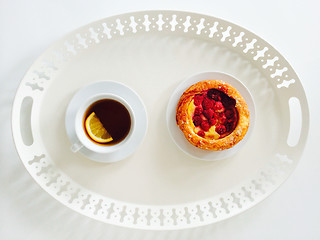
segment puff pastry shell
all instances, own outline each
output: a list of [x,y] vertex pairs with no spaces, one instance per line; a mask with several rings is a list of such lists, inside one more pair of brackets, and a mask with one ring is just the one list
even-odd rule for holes
[[[241,141],[246,134],[249,127],[249,118],[250,116],[248,107],[245,101],[238,91],[232,86],[220,80],[206,80],[197,83],[189,87],[182,95],[177,105],[176,118],[177,124],[189,142],[196,147],[207,150],[219,151],[231,148]],[[217,89],[236,101],[234,107],[237,113],[237,122],[236,122],[233,130],[226,135],[215,133],[215,137],[201,136],[198,135],[199,127],[196,127],[193,120],[194,112],[190,104],[194,104],[194,96],[201,94],[203,95],[211,89]]]

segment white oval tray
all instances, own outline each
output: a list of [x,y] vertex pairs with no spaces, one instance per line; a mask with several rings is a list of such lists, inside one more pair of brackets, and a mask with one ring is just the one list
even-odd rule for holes
[[[77,212],[107,223],[141,229],[181,229],[209,224],[228,218],[253,206],[271,194],[293,171],[301,155],[307,138],[309,122],[308,106],[303,88],[295,72],[285,59],[270,45],[254,34],[236,25],[220,19],[193,13],[170,11],[145,11],[106,18],[76,30],[55,43],[38,58],[25,75],[17,92],[13,107],[12,120],[13,135],[18,152],[27,170],[41,187],[60,202]],[[176,87],[189,76],[204,71],[224,72],[237,78],[249,89],[255,102],[256,118],[254,130],[244,147],[234,156],[221,161],[209,162],[197,160],[182,152],[171,139],[166,124],[166,108],[170,97]],[[83,86],[98,80],[112,80],[126,84],[139,94],[146,106],[149,124],[144,141],[134,154],[121,162],[110,164],[96,163],[70,151],[70,143],[64,128],[65,110],[74,93]]]

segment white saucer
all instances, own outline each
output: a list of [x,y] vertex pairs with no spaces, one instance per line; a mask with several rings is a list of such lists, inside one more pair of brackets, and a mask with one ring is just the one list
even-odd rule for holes
[[69,104],[66,111],[65,122],[66,131],[70,141],[70,146],[78,140],[75,128],[75,119],[77,111],[81,106],[83,100],[97,94],[114,94],[119,96],[129,103],[135,115],[135,123],[134,130],[131,137],[118,149],[109,153],[97,153],[85,147],[81,148],[79,152],[92,160],[100,162],[114,162],[122,160],[132,154],[139,146],[145,137],[147,129],[147,114],[143,103],[139,96],[130,88],[118,82],[112,81],[99,81],[86,86],[81,89],[74,95]]
[[[255,108],[253,99],[248,89],[238,80],[232,76],[221,72],[203,72],[192,76],[188,78],[180,84],[177,87],[171,96],[167,107],[167,111],[166,116],[168,129],[171,136],[173,140],[180,149],[187,154],[195,158],[208,161],[221,160],[230,157],[234,154],[243,146],[250,136],[254,126],[255,118]],[[189,87],[194,84],[198,82],[204,80],[220,80],[224,81],[228,83],[237,89],[245,100],[248,106],[250,113],[250,125],[247,133],[243,139],[238,144],[231,148],[226,150],[220,151],[210,151],[201,149],[196,147],[189,143],[182,132],[177,125],[176,120],[176,108],[179,100],[184,91]]]

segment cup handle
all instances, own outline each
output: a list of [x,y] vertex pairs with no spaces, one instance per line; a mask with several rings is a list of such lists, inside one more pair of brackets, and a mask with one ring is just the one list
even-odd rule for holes
[[74,153],[79,151],[83,146],[83,144],[82,143],[78,141],[79,142],[77,142],[73,144],[72,144],[71,148],[70,148],[73,153],[74,151]]

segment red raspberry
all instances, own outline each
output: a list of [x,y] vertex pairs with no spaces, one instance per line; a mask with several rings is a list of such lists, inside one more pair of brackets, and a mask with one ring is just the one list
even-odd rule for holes
[[218,95],[212,95],[212,99],[216,101],[221,101],[221,97]]
[[225,133],[226,131],[226,127],[223,125],[218,125],[215,130],[219,135],[221,135]]
[[212,89],[208,90],[207,94],[208,98],[212,99],[216,101],[221,101],[221,97],[218,95],[220,95],[220,91],[215,89]]
[[217,122],[218,121],[214,118],[212,118],[209,120],[209,124],[212,126],[216,124]]
[[229,110],[226,110],[225,114],[228,119],[232,118],[233,116],[233,111],[231,109],[227,109]]
[[215,101],[214,110],[216,110],[218,112],[223,112],[224,110],[224,108],[222,102],[218,101],[216,103]]
[[194,116],[193,118],[193,122],[195,126],[200,126],[200,125],[202,122],[203,121],[200,116]]
[[203,115],[209,120],[210,119],[214,116],[214,112],[213,109],[208,109],[203,111]]
[[230,122],[232,123],[228,123],[224,126],[226,126],[226,131],[230,132],[234,130],[235,126],[234,122]]
[[197,133],[200,137],[205,137],[205,132],[201,130]]
[[236,100],[230,97],[228,97],[224,99],[224,105],[227,107],[235,107],[236,104]]
[[231,118],[226,121],[229,123],[236,123],[237,120],[236,117],[235,118]]
[[200,126],[202,130],[207,131],[210,129],[210,124],[206,121],[202,121],[204,122],[201,122]]
[[194,101],[194,105],[199,106],[203,101],[204,97],[202,95],[198,94],[196,96],[195,94]]
[[202,105],[204,109],[208,109],[213,108],[214,102],[211,100],[207,98],[204,98],[203,103],[202,101]]
[[232,127],[232,123],[229,123],[225,124],[225,125],[227,133],[228,132],[232,130],[233,130]]
[[234,118],[235,113],[234,113],[233,109],[229,109],[225,111],[225,116],[229,119]]
[[227,121],[227,119],[225,115],[223,114],[222,114],[219,119],[219,120],[221,124],[225,124]]
[[201,106],[197,106],[195,109],[195,110],[194,114],[197,115],[201,115],[203,111],[203,108]]

